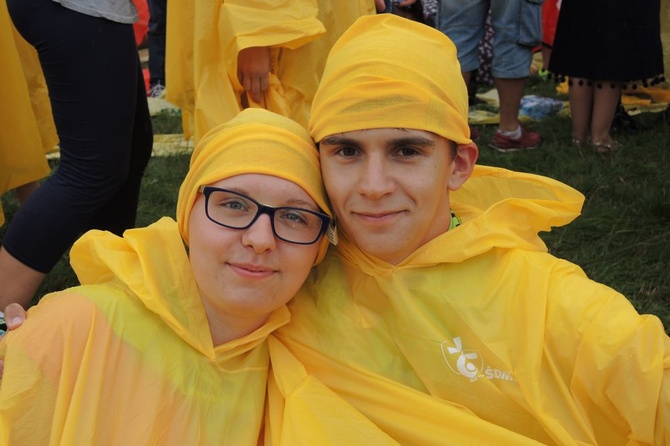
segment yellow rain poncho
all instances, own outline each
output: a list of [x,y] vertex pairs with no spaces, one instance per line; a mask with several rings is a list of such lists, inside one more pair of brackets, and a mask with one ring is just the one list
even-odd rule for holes
[[365,14],[374,14],[375,9],[373,0],[359,0],[336,2],[326,0],[270,1],[227,0],[218,2],[184,1],[169,2],[166,70],[167,98],[182,109],[185,136],[195,135],[196,142],[211,128],[234,117],[242,108],[246,95],[237,77],[237,55],[243,49],[253,47],[271,47],[274,68],[270,76],[270,88],[264,97],[264,104],[254,104],[249,97],[250,105],[265,108],[293,119],[302,125],[306,125],[312,99],[317,87],[329,49],[336,40],[355,19]]
[[[35,50],[17,33],[12,24],[8,12],[6,2],[0,2],[0,96],[2,100],[0,107],[0,122],[2,126],[0,130],[0,195],[9,190],[44,177],[50,172],[45,153],[55,148],[57,140],[46,86]],[[4,222],[4,215],[0,203],[0,227]]]
[[[578,266],[549,255],[536,232],[569,223],[579,212],[583,196],[566,186],[546,178],[480,166],[470,180],[453,197],[453,208],[464,224],[427,243],[397,267],[364,255],[343,236],[289,306],[293,322],[277,331],[276,337],[305,365],[306,371],[345,399],[402,444],[463,444],[468,437],[475,444],[523,444],[516,439],[489,443],[484,429],[490,422],[545,444],[577,445],[669,444],[670,430],[670,343],[658,318],[638,315],[624,296],[587,278]],[[426,424],[453,430],[452,441],[438,436],[424,438]],[[456,406],[466,407],[482,419],[463,422],[454,416]],[[436,409],[435,398],[451,404]],[[418,398],[412,391],[425,394]]]
[[[450,206],[463,223],[424,244],[394,266],[361,252],[340,230],[340,239],[289,305],[293,321],[273,334],[301,363],[309,376],[324,383],[399,443],[421,445],[468,444],[523,445],[516,436],[550,445],[666,445],[670,443],[670,342],[658,317],[639,315],[624,295],[590,280],[578,266],[550,255],[537,233],[570,223],[581,212],[584,196],[568,186],[546,177],[476,165],[472,176],[457,191],[450,191]],[[333,47],[313,107],[309,130],[317,141],[329,135],[369,128],[392,127],[427,130],[460,144],[469,144],[467,125],[467,95],[452,42],[434,29],[388,15],[360,18]]]

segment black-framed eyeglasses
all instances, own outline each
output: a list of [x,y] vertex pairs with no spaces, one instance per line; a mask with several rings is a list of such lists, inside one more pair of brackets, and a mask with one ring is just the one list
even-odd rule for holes
[[221,226],[233,229],[246,229],[252,226],[261,214],[269,215],[274,235],[281,240],[296,244],[307,245],[315,243],[327,229],[331,218],[325,214],[311,210],[297,207],[282,206],[276,207],[264,205],[250,197],[235,191],[208,186],[200,186],[199,192],[204,194],[206,200],[205,207],[207,217],[213,222]]

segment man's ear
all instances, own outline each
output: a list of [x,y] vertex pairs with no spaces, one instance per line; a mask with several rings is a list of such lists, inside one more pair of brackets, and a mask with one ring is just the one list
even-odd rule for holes
[[460,188],[471,175],[478,157],[478,148],[475,143],[470,143],[468,144],[458,145],[456,155],[451,163],[452,173],[448,184],[449,190],[456,190]]

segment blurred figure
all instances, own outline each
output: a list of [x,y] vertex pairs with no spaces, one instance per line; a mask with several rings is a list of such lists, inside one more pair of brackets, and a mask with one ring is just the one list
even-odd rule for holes
[[166,88],[165,73],[166,32],[167,0],[148,0],[148,4],[150,13],[147,41],[149,56],[148,66],[150,78],[148,97],[164,97]]
[[[0,74],[0,97],[4,98],[0,111],[0,121],[2,125],[0,132],[0,195],[9,190],[15,191],[19,204],[23,204],[39,185],[38,180],[48,175],[49,169],[45,154],[56,146],[57,140],[48,96],[41,69],[34,49],[15,31],[8,14],[5,2],[0,2]],[[0,203],[0,227],[4,224],[5,219]]]
[[0,309],[11,302],[28,305],[45,276],[80,234],[91,228],[108,230],[119,235],[126,229],[134,227],[141,179],[151,153],[152,143],[151,123],[132,25],[138,14],[130,0],[97,2],[93,5],[86,1],[69,1],[64,5],[52,0],[9,0],[7,4],[9,13],[18,31],[37,51],[48,89],[54,120],[60,143],[60,160],[57,169],[18,211],[6,232],[0,252]]
[[196,1],[169,2],[168,7],[167,64],[168,100],[182,109],[184,133],[187,138],[194,134],[196,143],[212,127],[233,117],[241,110],[248,107],[261,107],[291,118],[306,127],[312,100],[320,79],[328,52],[336,40],[359,16],[377,13],[374,0],[352,0],[337,2],[326,0],[284,0],[277,2],[250,2],[242,0],[226,0],[222,2]]
[[437,28],[448,36],[457,47],[458,58],[466,85],[470,83],[471,73],[479,68],[478,45],[484,35],[486,20],[490,10],[491,24],[494,33],[492,67],[492,73],[500,100],[500,120],[499,127],[489,146],[502,153],[535,148],[540,144],[541,139],[538,133],[528,131],[521,126],[518,117],[526,79],[528,77],[532,58],[532,48],[540,44],[541,38],[541,3],[524,0],[441,0],[437,20]]
[[618,144],[611,136],[610,131],[623,85],[631,83],[655,84],[662,79],[663,63],[660,35],[660,0],[646,0],[635,2],[620,0],[563,0],[559,16],[549,69],[561,79],[569,76],[569,94],[572,122],[572,143],[576,146],[591,145],[598,153],[607,153],[617,148]]

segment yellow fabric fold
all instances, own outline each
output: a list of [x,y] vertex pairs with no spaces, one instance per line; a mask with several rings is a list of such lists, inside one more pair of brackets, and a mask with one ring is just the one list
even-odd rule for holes
[[268,343],[271,359],[271,373],[268,383],[268,409],[266,413],[265,438],[266,444],[293,446],[300,445],[340,445],[344,444],[359,445],[399,445],[394,440],[340,397],[317,380],[307,374],[304,368],[280,342],[269,336]]
[[[6,3],[0,4],[0,81],[0,95],[2,102],[0,109],[0,120],[4,128],[0,132],[0,195],[9,190],[47,176],[50,170],[44,154],[56,148],[57,140],[48,94],[36,52],[15,30],[9,16]],[[4,215],[0,204],[0,227],[4,222]]]
[[[441,32],[431,27],[390,14],[360,17],[342,36],[333,47],[328,57],[328,63],[313,102],[309,127],[310,133],[316,142],[327,136],[343,132],[373,128],[415,128],[420,121],[422,130],[430,131],[458,144],[471,144],[467,119],[468,99],[454,44]],[[391,42],[387,37],[392,34],[396,37]]]

